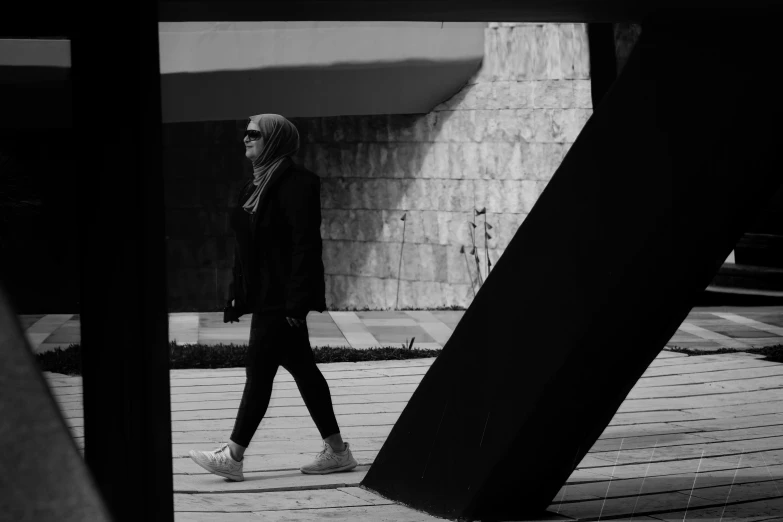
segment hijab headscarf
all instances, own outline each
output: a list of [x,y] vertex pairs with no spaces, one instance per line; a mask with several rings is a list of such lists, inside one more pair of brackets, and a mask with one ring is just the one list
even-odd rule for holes
[[252,214],[256,212],[263,193],[272,175],[282,166],[286,164],[288,157],[296,153],[301,145],[298,131],[292,123],[282,116],[275,114],[262,114],[251,117],[250,121],[258,125],[264,143],[261,153],[253,162],[253,178],[252,182],[255,188],[243,206],[244,210]]

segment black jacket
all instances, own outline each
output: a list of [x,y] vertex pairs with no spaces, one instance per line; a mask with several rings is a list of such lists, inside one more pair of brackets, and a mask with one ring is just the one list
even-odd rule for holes
[[234,278],[229,291],[229,304],[236,298],[235,312],[237,319],[240,315],[256,312],[265,315],[282,315],[304,319],[310,310],[322,312],[326,309],[325,298],[324,265],[322,260],[320,178],[315,174],[287,160],[288,166],[277,170],[269,181],[256,213],[250,216],[241,206],[250,195],[251,182],[243,188],[237,207],[231,211],[231,225],[236,234],[235,258],[233,272]]

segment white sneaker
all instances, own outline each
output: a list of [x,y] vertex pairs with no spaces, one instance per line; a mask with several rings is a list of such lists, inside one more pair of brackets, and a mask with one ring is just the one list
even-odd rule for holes
[[212,473],[234,481],[244,481],[243,470],[243,461],[235,461],[231,456],[227,443],[216,450],[210,451],[201,451],[191,450],[189,454],[192,460],[206,470]]
[[305,465],[300,468],[301,472],[307,474],[326,474],[335,472],[348,471],[356,467],[358,463],[353,456],[347,442],[345,444],[345,450],[342,452],[334,452],[328,443],[324,442],[324,448],[316,457],[312,463]]

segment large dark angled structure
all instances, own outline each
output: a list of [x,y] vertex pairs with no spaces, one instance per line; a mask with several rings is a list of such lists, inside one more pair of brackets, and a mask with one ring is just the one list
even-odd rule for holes
[[[747,81],[776,51],[771,28],[749,23],[727,34],[726,24],[663,24],[650,19],[621,74],[603,98],[555,174],[409,402],[362,484],[389,498],[440,516],[487,520],[515,520],[543,511],[610,421],[631,389],[686,317],[699,293],[708,285],[758,208],[783,181],[777,145],[783,138],[777,122],[781,111],[773,106],[763,113],[746,104],[760,86]],[[564,312],[572,321],[563,323]]]
[[[763,0],[745,0],[730,11],[704,0],[456,0],[279,0],[163,0],[81,8],[68,3],[25,2],[3,21],[1,38],[65,37],[71,40],[73,131],[83,150],[82,162],[70,172],[69,197],[81,219],[81,301],[86,463],[111,515],[118,520],[173,520],[173,512],[161,124],[162,120],[158,22],[217,21],[402,21],[641,22],[643,35],[615,82],[611,58],[598,57],[595,111],[402,414],[363,482],[364,487],[418,509],[458,519],[513,520],[542,511],[606,426],[634,384],[675,331],[767,197],[780,186],[780,107],[753,102],[778,86],[772,81],[780,44],[775,38],[780,13]],[[52,421],[52,402],[41,390],[40,382],[29,387],[42,409],[14,417],[20,425],[0,432],[19,452],[34,451],[37,439],[15,440],[27,423]],[[1,301],[0,322],[7,330],[2,348],[15,358],[7,377],[29,376],[31,361],[25,357],[19,328]],[[62,492],[72,491],[86,512],[103,513],[88,479],[78,470],[60,475]],[[17,503],[38,501],[49,491],[34,489],[47,474],[46,464],[28,467],[30,496],[16,495]],[[611,51],[600,28],[590,38],[593,53]],[[35,82],[48,75],[61,82],[60,71],[31,71]],[[50,430],[64,448],[61,424]],[[35,520],[59,520],[52,509]],[[5,408],[16,395],[1,396]],[[563,312],[574,320],[563,328]],[[604,335],[610,321],[614,338]],[[6,513],[19,506],[3,504]],[[37,437],[47,431],[26,430]]]

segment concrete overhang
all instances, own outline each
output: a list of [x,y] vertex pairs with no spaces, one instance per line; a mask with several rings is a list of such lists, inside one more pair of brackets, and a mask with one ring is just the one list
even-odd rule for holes
[[70,128],[72,124],[72,103],[70,73],[70,40],[16,39],[0,39],[0,128]]
[[292,117],[309,117],[349,115],[425,113],[460,90],[480,66],[484,53],[484,23],[396,22],[221,22],[193,23],[159,23],[163,111],[163,122],[239,119],[258,113],[277,113]]
[[[177,22],[159,24],[162,110],[164,122],[208,121],[246,118],[253,114],[270,112],[292,117],[425,113],[460,90],[481,65],[484,53],[484,23],[396,22]],[[47,84],[54,86],[67,80],[71,62],[69,40],[0,40],[0,83],[39,88]]]
[[434,0],[265,0],[158,0],[158,20],[165,22],[224,20],[242,21],[265,20],[337,20],[348,21],[377,20],[457,22],[466,21],[554,23],[639,22],[647,16],[665,13],[664,18],[675,19],[686,15],[693,23],[716,15],[725,22],[727,16],[734,19],[738,14],[756,12],[753,16],[768,16],[780,13],[780,3],[773,0],[745,0],[722,3],[711,0]]

